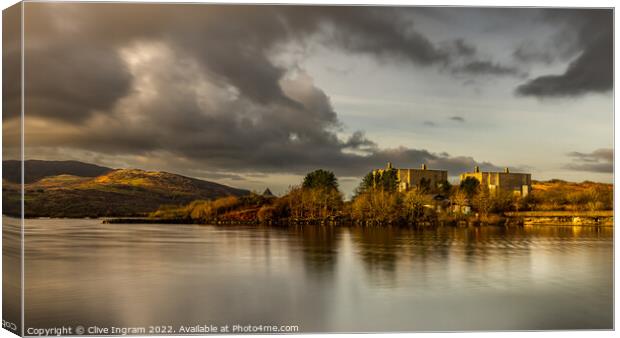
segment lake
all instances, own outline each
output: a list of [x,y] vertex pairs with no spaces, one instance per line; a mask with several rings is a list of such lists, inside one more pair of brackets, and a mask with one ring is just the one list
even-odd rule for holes
[[447,227],[430,229],[299,226],[284,227],[133,224],[102,224],[101,220],[29,219],[26,223],[25,299],[26,329],[74,325],[105,327],[129,327],[170,326],[178,335],[180,326],[211,325],[297,325],[300,332],[328,332],[490,330],[605,329],[613,328],[613,228],[552,226],[455,228]]

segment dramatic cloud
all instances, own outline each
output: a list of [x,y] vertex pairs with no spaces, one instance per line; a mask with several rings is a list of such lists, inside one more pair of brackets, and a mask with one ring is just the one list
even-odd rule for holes
[[366,152],[370,152],[374,151],[378,148],[375,142],[368,139],[362,131],[355,131],[349,138],[346,142],[343,147],[345,149],[350,149],[362,151]]
[[[353,55],[375,68],[399,66],[403,77],[418,82],[442,77],[466,79],[478,76],[502,76],[509,80],[524,73],[518,69],[505,65],[467,37],[433,35],[418,25],[425,9],[385,7],[264,6],[71,3],[31,3],[26,8],[26,105],[29,114],[26,122],[28,154],[89,154],[90,158],[114,159],[131,166],[167,163],[179,170],[209,173],[222,179],[236,180],[258,173],[299,175],[315,168],[332,169],[340,176],[359,177],[371,169],[390,161],[401,167],[416,167],[425,162],[431,167],[448,169],[453,176],[476,165],[489,169],[500,169],[491,163],[479,162],[468,156],[454,156],[429,150],[380,145],[380,140],[345,125],[337,113],[328,94],[302,66],[286,58],[291,50],[311,50],[318,46],[345,58]],[[409,129],[403,124],[407,137],[406,144],[415,144],[415,126]],[[354,84],[360,87],[385,84],[369,75],[368,81]],[[429,127],[436,120],[431,111],[420,121]],[[5,49],[12,56],[19,55],[19,48]],[[324,63],[343,70],[349,65]],[[453,116],[451,120],[464,123],[463,117]],[[380,94],[377,101],[388,102]],[[536,9],[521,13],[538,13]]]
[[95,46],[84,46],[74,51],[74,45],[70,44],[64,46],[58,45],[53,48],[41,47],[47,50],[43,52],[29,50],[35,55],[25,57],[27,70],[25,81],[25,89],[28,98],[27,105],[29,114],[57,119],[76,121],[86,119],[98,111],[104,111],[110,109],[117,100],[125,96],[130,89],[132,79],[124,64],[115,51]]
[[[512,57],[517,61],[524,64],[540,64],[549,65],[555,62],[566,62],[572,60],[581,53],[582,48],[579,42],[577,33],[578,27],[564,24],[557,25],[555,20],[551,20],[552,27],[557,30],[547,38],[535,40],[532,36],[519,43],[512,53]],[[553,15],[549,16],[549,10],[544,10],[542,16],[544,21],[548,21]],[[572,12],[565,10],[566,15],[572,15]]]
[[[21,76],[21,45],[20,41],[21,34],[19,34],[21,24],[21,7],[16,6],[3,10],[2,57],[3,82],[2,95],[2,119],[4,124],[10,119],[19,116],[21,112]],[[5,134],[3,143],[6,144],[6,134]],[[14,140],[14,136],[9,139]]]
[[339,139],[335,133],[341,125],[326,94],[315,86],[310,75],[299,71],[287,73],[279,82],[283,97],[267,104],[256,103],[251,97],[241,95],[235,87],[199,71],[202,65],[193,58],[181,55],[163,43],[138,43],[122,50],[120,55],[134,79],[132,92],[118,102],[111,111],[80,122],[80,128],[64,130],[46,130],[44,126],[38,127],[35,118],[28,127],[34,136],[30,140],[32,146],[73,147],[110,155],[128,154],[138,156],[149,154],[183,159],[210,172],[278,172],[302,174],[313,168],[323,167],[335,170],[339,175],[358,176],[389,160],[415,166],[427,163],[457,170],[471,167],[477,163],[472,158],[453,158],[446,155],[436,155],[424,150],[400,149],[387,150],[379,148],[361,132],[355,132],[346,140]]
[[529,42],[523,43],[516,48],[513,53],[513,57],[517,60],[524,63],[534,63],[538,62],[546,64],[549,64],[555,60],[553,52],[546,48],[536,45],[530,41]]
[[576,42],[575,49],[579,50],[579,55],[570,64],[564,73],[559,75],[546,75],[535,78],[520,86],[516,90],[517,94],[525,96],[550,97],[575,96],[593,92],[607,92],[611,90],[613,85],[613,10],[549,10],[547,17],[553,22],[564,25],[567,31],[577,30],[575,34]]
[[566,167],[573,170],[594,172],[607,173],[613,173],[613,164],[614,154],[613,149],[598,149],[590,153],[572,152],[567,155],[573,158],[573,163],[567,165]]
[[299,25],[300,21],[306,27],[320,23],[326,24],[329,31],[329,37],[334,45],[352,52],[369,54],[388,59],[404,60],[419,64],[426,65],[449,61],[450,55],[445,51],[440,49],[426,37],[413,29],[413,23],[403,13],[402,9],[390,7],[380,8],[346,7],[320,7],[316,6],[307,8],[303,11],[289,7],[287,18],[295,25]]
[[476,75],[501,75],[522,76],[523,74],[520,70],[514,67],[506,66],[488,61],[472,61],[459,66],[455,66],[452,71],[455,73],[460,73]]
[[458,39],[453,42],[453,47],[456,51],[456,54],[462,56],[474,56],[476,53],[476,47],[467,42],[463,39]]
[[448,170],[450,176],[456,176],[460,173],[473,170],[474,166],[478,166],[483,170],[498,171],[503,169],[488,162],[478,162],[471,157],[463,156],[451,156],[446,153],[432,153],[426,150],[417,150],[401,147],[393,149],[386,149],[378,151],[367,157],[363,158],[352,159],[351,165],[364,167],[364,173],[373,168],[376,168],[378,163],[384,164],[391,161],[396,167],[415,168],[419,167],[423,164],[427,164],[430,169],[443,169]]
[[471,60],[476,48],[461,39],[437,44],[415,30],[415,24],[407,12],[415,13],[415,8],[407,9],[388,7],[352,7],[290,6],[162,5],[135,6],[131,4],[50,4],[38,3],[28,6],[26,26],[28,37],[26,45],[26,86],[29,114],[69,120],[86,119],[96,112],[105,112],[130,92],[132,78],[117,51],[139,41],[163,41],[180,53],[198,61],[201,72],[209,73],[238,90],[239,94],[259,104],[278,102],[294,105],[283,93],[279,82],[288,70],[272,62],[272,57],[279,47],[291,42],[303,45],[314,39],[323,44],[353,53],[370,55],[380,60],[404,61],[419,65],[435,65],[446,67],[462,56],[470,57],[468,63],[456,66],[454,72],[478,75],[515,75],[517,70],[487,61]]
[[[222,170],[302,173],[314,167],[332,168],[343,175],[359,175],[388,160],[399,160],[404,165],[418,165],[425,162],[459,168],[474,166],[474,159],[439,156],[423,150],[404,149],[388,150],[380,149],[361,132],[355,132],[343,141],[335,133],[343,127],[328,97],[303,70],[282,68],[273,61],[273,56],[281,45],[295,41],[302,44],[313,35],[322,43],[353,53],[367,54],[378,58],[427,65],[449,62],[450,53],[471,55],[475,49],[460,39],[449,43],[456,51],[440,48],[414,29],[413,23],[397,8],[259,6],[213,6],[149,5],[147,12],[140,13],[131,5],[89,4],[39,4],[28,5],[26,28],[32,38],[27,41],[27,104],[30,108],[28,125],[30,146],[66,147],[106,154],[143,156],[157,154],[192,161],[212,171]],[[50,129],[46,121],[57,120],[56,128]]]

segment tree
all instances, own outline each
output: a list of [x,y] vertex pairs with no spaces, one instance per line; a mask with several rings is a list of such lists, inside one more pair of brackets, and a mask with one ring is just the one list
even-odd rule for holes
[[433,203],[429,196],[425,194],[422,190],[417,189],[413,189],[404,193],[403,202],[403,209],[405,218],[409,221],[414,223],[420,220],[424,215],[424,206]]
[[396,170],[392,169],[387,169],[382,171],[370,172],[365,175],[360,184],[355,191],[355,196],[358,196],[373,189],[378,189],[390,192],[395,192],[397,189],[397,174]]
[[460,189],[464,191],[468,198],[472,198],[476,193],[480,185],[480,183],[476,178],[472,177],[468,177],[461,181],[460,185]]
[[377,223],[394,223],[401,219],[401,213],[402,201],[400,193],[389,192],[383,189],[377,188],[370,188],[370,189],[359,195],[352,201],[352,215],[354,219],[362,221],[369,221]]
[[387,192],[395,192],[397,189],[397,171],[393,169],[387,169],[380,172],[376,175],[375,179],[376,183],[375,186],[378,188],[383,190]]
[[373,188],[374,184],[374,177],[373,172],[369,172],[369,173],[365,175],[359,185],[356,189],[354,193],[355,195],[356,196],[360,195],[369,190]]
[[328,190],[332,189],[337,190],[338,188],[338,184],[337,179],[333,172],[324,170],[323,169],[319,169],[312,172],[308,173],[305,177],[303,181],[302,187],[312,189],[318,188],[322,188]]
[[463,213],[465,209],[463,209],[464,207],[469,206],[471,202],[468,197],[466,193],[461,189],[460,189],[454,193],[451,199],[452,200],[452,204],[457,207],[455,211],[459,214]]
[[441,194],[445,196],[449,196],[451,192],[452,188],[452,186],[449,181],[445,180],[443,181],[438,183],[437,186],[438,189],[440,193]]
[[492,210],[493,212],[500,213],[504,212],[509,211],[514,208],[514,204],[515,204],[518,197],[514,193],[510,192],[499,191],[495,191],[495,193],[491,194]]
[[473,195],[472,203],[475,210],[479,212],[485,218],[492,210],[493,206],[493,202],[492,198],[491,193],[488,188],[485,187]]
[[305,177],[301,187],[293,187],[286,196],[288,207],[290,211],[291,217],[299,219],[323,219],[337,215],[341,213],[343,205],[343,197],[338,188],[338,182],[333,172],[320,169],[309,173]]
[[431,180],[426,178],[421,178],[417,187],[422,193],[426,193],[430,192],[431,188]]

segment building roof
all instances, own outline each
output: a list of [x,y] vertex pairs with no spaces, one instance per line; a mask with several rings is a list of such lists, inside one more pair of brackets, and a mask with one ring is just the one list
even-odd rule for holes
[[506,167],[503,171],[481,171],[479,167],[477,166],[475,166],[473,172],[466,172],[461,174],[461,175],[468,174],[490,173],[495,174],[521,174],[526,175],[531,173],[514,173],[509,170],[510,169]]
[[427,165],[426,164],[422,164],[419,168],[395,168],[391,162],[387,162],[386,168],[384,169],[378,169],[381,170],[406,170],[425,171],[436,171],[447,172],[447,170],[443,169],[429,169]]

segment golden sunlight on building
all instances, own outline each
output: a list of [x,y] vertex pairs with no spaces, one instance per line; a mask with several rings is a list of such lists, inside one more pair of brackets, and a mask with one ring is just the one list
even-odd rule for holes
[[522,197],[526,197],[531,191],[531,174],[527,173],[511,173],[508,168],[505,168],[503,172],[486,172],[480,171],[480,167],[476,166],[473,172],[469,172],[461,174],[460,177],[461,182],[467,178],[472,177],[477,179],[482,187],[487,187],[491,193],[502,192],[511,192],[519,195]]
[[412,188],[422,186],[433,187],[433,188],[446,181],[448,177],[448,172],[445,170],[428,169],[427,164],[422,164],[420,169],[410,168],[409,169],[403,168],[393,168],[392,163],[388,161],[386,169],[373,170],[373,174],[380,174],[387,170],[396,170],[398,189],[400,191],[406,191]]

